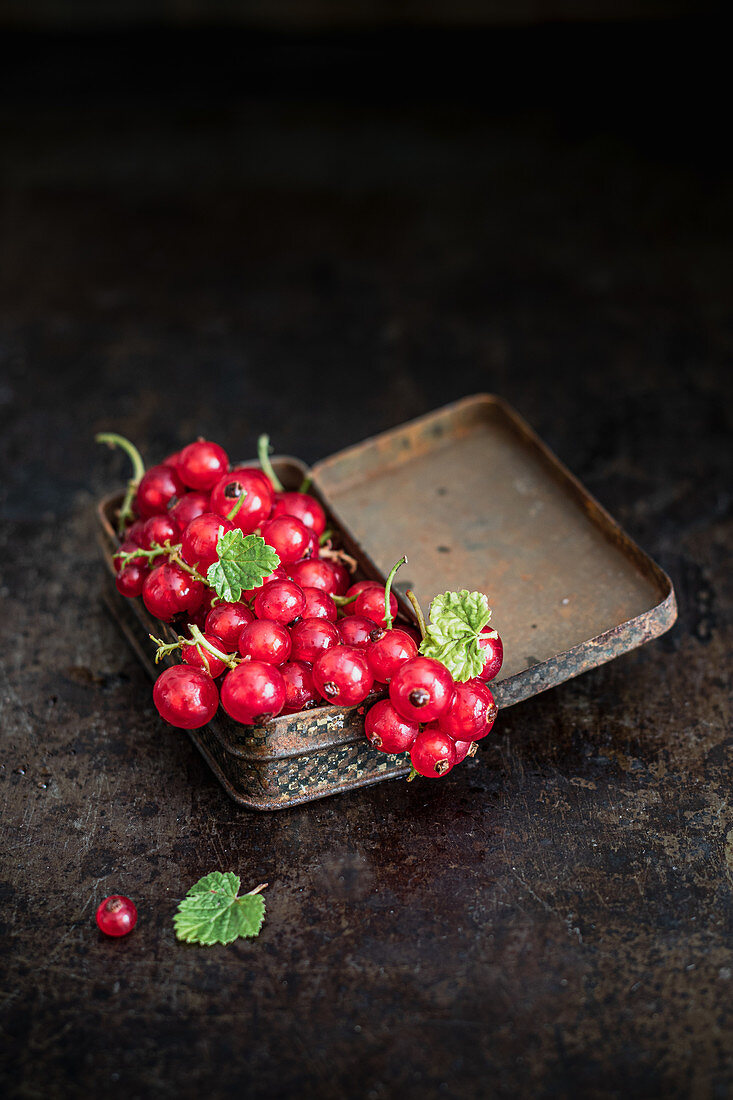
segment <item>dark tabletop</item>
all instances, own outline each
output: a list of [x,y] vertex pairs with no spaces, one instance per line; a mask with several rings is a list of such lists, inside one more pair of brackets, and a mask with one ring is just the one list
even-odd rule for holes
[[[2,686],[2,1038],[6,1093],[20,1096],[247,1097],[726,1096],[733,1081],[733,814],[730,712],[731,578],[731,175],[727,128],[717,126],[717,28],[679,25],[294,37],[204,32],[65,37],[4,36],[3,201],[0,321]],[[310,461],[463,395],[484,390],[505,396],[675,581],[680,621],[664,638],[500,715],[491,743],[442,782],[393,782],[275,814],[251,814],[231,803],[189,741],[157,719],[147,677],[101,605],[93,503],[122,480],[123,462],[92,442],[105,427],[133,437],[152,462],[201,432],[243,457],[266,429],[279,449]],[[267,880],[267,921],[257,941],[206,949],[177,943],[171,921],[176,902],[201,874],[234,869],[247,888]],[[141,916],[131,937],[111,942],[93,924],[96,904],[115,891],[134,898]]]

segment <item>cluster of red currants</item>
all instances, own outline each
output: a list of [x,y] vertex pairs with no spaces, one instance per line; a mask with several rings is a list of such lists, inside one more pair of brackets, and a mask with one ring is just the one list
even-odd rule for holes
[[[500,669],[504,652],[497,632],[486,629],[478,642],[487,657],[480,677],[457,683],[442,662],[418,654],[422,635],[410,624],[392,625],[399,608],[390,587],[400,561],[384,585],[364,579],[352,584],[353,559],[333,547],[324,509],[308,491],[285,491],[269,463],[267,437],[260,439],[260,467],[231,467],[226,452],[215,443],[199,439],[145,472],[137,449],[120,436],[102,435],[99,440],[124,447],[133,462],[134,474],[120,512],[120,546],[115,556],[117,589],[126,597],[141,597],[148,611],[163,622],[186,621],[189,635],[167,644],[157,639],[158,658],[179,649],[183,663],[166,668],[154,684],[154,702],[162,717],[177,728],[196,729],[211,721],[220,704],[235,721],[257,725],[281,713],[294,713],[326,703],[350,707],[387,692],[366,714],[366,734],[372,744],[388,754],[409,751],[415,772],[435,777],[447,774],[491,730],[497,707],[486,684]],[[262,536],[256,542],[270,554],[254,586],[226,600],[211,582],[212,568],[218,563],[228,532]]]

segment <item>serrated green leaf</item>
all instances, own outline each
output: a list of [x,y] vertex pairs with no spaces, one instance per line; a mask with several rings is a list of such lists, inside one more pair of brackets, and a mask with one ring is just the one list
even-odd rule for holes
[[489,622],[491,614],[487,598],[484,593],[462,590],[458,592],[447,592],[434,598],[430,608],[430,622],[419,651],[422,655],[441,661],[450,671],[455,680],[462,682],[480,674],[485,662],[478,640],[482,630]]
[[271,574],[280,563],[279,555],[260,535],[252,534],[244,536],[240,529],[220,533],[217,543],[218,560],[210,565],[207,572],[207,582],[214,588],[221,599],[230,602],[236,602],[241,598],[242,592],[261,586],[265,577]]
[[177,939],[190,943],[197,943],[208,946],[218,943],[227,944],[240,937],[253,937],[258,934],[264,921],[265,903],[260,893],[238,895],[242,880],[233,873],[212,872],[194,884],[180,903],[173,919]]

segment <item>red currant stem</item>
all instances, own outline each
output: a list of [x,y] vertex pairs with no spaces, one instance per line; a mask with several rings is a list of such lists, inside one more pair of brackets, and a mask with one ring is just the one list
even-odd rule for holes
[[422,609],[414,593],[411,589],[407,589],[405,593],[406,597],[413,606],[422,638],[425,638],[427,631],[426,623]]
[[181,546],[171,547],[166,542],[166,544],[169,554],[169,561],[175,563],[183,570],[208,587],[210,587],[208,579],[201,574],[195,567],[189,564],[181,558],[179,553]]
[[200,653],[202,648],[231,668],[235,668],[240,662],[234,655],[223,652],[209,642],[200,630],[195,624],[189,624],[189,630],[192,641]]
[[108,445],[112,448],[119,447],[125,452],[132,462],[133,470],[132,476],[128,483],[126,493],[118,514],[118,533],[122,534],[129,519],[133,518],[132,502],[138,486],[145,472],[145,465],[138,449],[126,438],[116,433],[109,433],[105,432],[95,435],[95,442]]
[[154,663],[158,664],[164,657],[180,648],[182,643],[180,638],[174,643],[167,643],[151,634],[149,634],[150,639],[158,646],[155,656]]
[[413,766],[411,766],[410,773],[406,778],[407,782],[411,782],[414,778],[420,774]]
[[355,601],[358,596],[349,596],[351,597],[334,595],[333,594],[330,596],[339,609]]
[[333,537],[334,533],[331,528],[326,528],[320,537],[319,541],[319,545],[322,546],[326,545]]
[[344,565],[351,574],[355,573],[358,566],[357,561],[345,551],[340,549],[333,549],[329,544],[321,549],[320,557],[328,561],[335,561]]
[[267,883],[262,883],[249,892],[244,896],[251,896],[260,893],[270,885]]
[[232,522],[242,505],[247,494],[247,490],[243,489],[232,508],[225,518]]
[[258,455],[260,464],[263,470],[270,480],[273,486],[277,492],[284,492],[284,487],[277,476],[270,460],[270,442],[268,434],[261,434],[258,440]]
[[303,493],[308,493],[312,484],[312,478],[310,475],[306,475],[303,479],[299,488],[298,492]]
[[393,580],[397,572],[402,565],[406,564],[408,560],[404,555],[393,567],[387,578],[385,586],[385,628],[389,630],[393,627],[393,618],[390,612],[390,595]]
[[[154,542],[149,550],[139,548],[129,551],[117,553],[113,556],[119,560],[124,567],[132,559],[143,557],[151,561],[157,557],[166,554],[170,554],[172,548],[168,541],[162,546]],[[178,545],[175,550],[181,549]]]

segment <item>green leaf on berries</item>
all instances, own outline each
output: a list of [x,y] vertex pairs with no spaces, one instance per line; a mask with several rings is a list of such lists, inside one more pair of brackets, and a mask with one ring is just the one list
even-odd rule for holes
[[175,932],[178,939],[188,943],[198,943],[203,945],[228,944],[240,937],[256,937],[260,930],[265,916],[265,903],[259,891],[265,887],[258,887],[254,892],[239,896],[241,881],[234,873],[211,872],[194,884],[180,903],[173,919]]
[[218,560],[208,567],[207,581],[216,591],[218,596],[224,601],[235,602],[241,598],[242,592],[261,586],[265,577],[269,576],[281,562],[276,551],[266,543],[260,535],[252,534],[244,536],[240,529],[220,533],[217,543]]
[[480,674],[485,662],[485,656],[479,646],[479,635],[490,619],[491,613],[486,594],[462,590],[458,592],[447,592],[434,598],[430,608],[430,622],[419,651],[423,655],[440,661],[449,669],[455,680],[462,682]]

